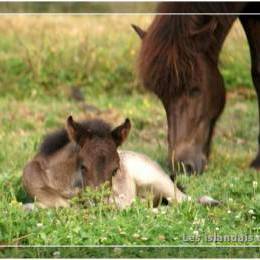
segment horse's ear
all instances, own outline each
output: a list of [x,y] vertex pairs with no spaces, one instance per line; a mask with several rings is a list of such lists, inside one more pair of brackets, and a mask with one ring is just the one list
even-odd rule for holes
[[145,36],[146,34],[147,33],[138,26],[133,24],[131,25],[134,30],[138,35],[142,40]]
[[74,142],[80,145],[82,145],[83,141],[88,137],[91,137],[91,133],[87,131],[88,130],[82,128],[82,127],[79,123],[75,122],[72,116],[69,116],[67,119],[66,128],[70,141]]
[[127,118],[123,124],[119,126],[112,130],[111,135],[112,133],[112,138],[113,138],[117,146],[121,145],[124,142],[128,135],[131,128],[131,124],[129,119]]
[[79,127],[78,123],[75,122],[72,116],[69,116],[67,119],[66,125],[66,129],[68,134],[68,136],[71,142],[72,141],[78,143],[79,141]]

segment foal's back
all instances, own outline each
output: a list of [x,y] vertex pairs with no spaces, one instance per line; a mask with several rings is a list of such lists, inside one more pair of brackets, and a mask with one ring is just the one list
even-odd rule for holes
[[[141,197],[152,198],[154,205],[157,205],[164,197],[169,203],[174,202],[178,203],[187,200],[191,200],[191,197],[183,193],[157,163],[146,156],[146,155],[130,151],[119,151],[120,159],[120,168],[112,181],[113,194],[112,198],[119,208],[124,208],[131,205],[131,204],[137,196]],[[197,200],[200,204],[208,206],[215,206],[220,204],[220,202],[210,197],[204,195]]]
[[181,192],[174,184],[170,178],[156,162],[152,160],[148,157],[146,155],[131,151],[119,151],[120,161],[120,168],[116,175],[113,179],[113,189],[114,199],[117,205],[121,208],[123,208],[130,205],[137,196],[142,197],[147,197],[150,193],[152,196],[152,198],[155,205],[163,198],[167,199],[169,203],[175,201],[180,202],[189,198],[188,196]]

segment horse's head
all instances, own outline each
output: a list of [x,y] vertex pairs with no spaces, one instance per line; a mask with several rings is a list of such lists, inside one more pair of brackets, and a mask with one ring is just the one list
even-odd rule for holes
[[[217,119],[222,112],[225,102],[225,92],[222,78],[218,70],[216,62],[212,61],[208,56],[198,52],[192,53],[192,61],[187,58],[183,52],[181,45],[176,49],[174,35],[168,31],[172,25],[162,26],[154,33],[153,23],[146,33],[137,26],[133,27],[142,40],[142,44],[139,59],[139,66],[140,76],[145,87],[153,91],[161,100],[165,108],[168,122],[168,131],[169,159],[174,157],[175,164],[177,169],[184,169],[188,173],[201,173],[205,167],[209,153],[213,130]],[[172,19],[171,16],[166,19]],[[181,55],[178,50],[182,51]],[[159,26],[161,21],[158,21]]]
[[[222,79],[215,65],[209,63],[205,60],[198,61],[197,73],[196,77],[199,77],[194,82],[179,90],[175,95],[167,97],[163,101],[167,116],[168,126],[169,158],[172,154],[175,162],[175,169],[184,170],[189,174],[194,173],[200,173],[204,170],[210,151],[210,146],[214,128],[216,122],[223,109],[225,102],[225,94]],[[170,85],[167,87],[171,88],[173,86]]]
[[126,119],[124,123],[112,130],[111,130],[109,125],[100,120],[96,120],[86,123],[81,123],[75,122],[71,116],[68,118],[66,127],[69,138],[78,145],[78,166],[84,177],[84,185],[96,187],[105,182],[111,183],[112,177],[116,172],[119,167],[119,156],[117,151],[117,147],[122,144],[127,137],[131,126],[129,119]]

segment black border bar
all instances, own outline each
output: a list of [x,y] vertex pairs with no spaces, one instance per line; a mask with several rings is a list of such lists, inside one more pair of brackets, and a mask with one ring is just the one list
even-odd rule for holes
[[[92,1],[84,2],[75,1],[65,2],[66,1],[60,2],[43,2],[45,1],[39,2],[28,1],[24,2],[0,2],[0,13],[6,14],[7,13],[21,13],[30,14],[28,13],[36,14],[40,13],[59,14],[70,14],[68,13],[77,14],[111,14],[118,13],[123,14],[130,13],[135,14],[139,13],[146,14],[152,13],[153,14],[158,13],[157,6],[159,2],[135,2],[131,1],[123,2],[117,2],[113,1],[105,2],[90,2]],[[246,8],[243,12],[250,14],[260,13],[260,2],[259,1],[255,2],[241,2],[244,3],[250,3],[250,8]],[[185,2],[185,4],[189,3],[194,6],[194,5],[201,6],[205,5],[205,8],[201,8],[201,13],[208,13],[207,10],[210,10],[210,13],[217,13],[217,11],[207,8],[208,3],[201,1],[196,1],[192,2]],[[184,2],[175,2],[176,7],[179,5],[182,8],[175,8],[176,14],[180,13],[181,14],[187,12],[182,7]],[[240,2],[210,2],[213,3],[225,3],[227,6],[232,5],[235,3],[242,3]],[[166,14],[172,12],[165,10]],[[226,10],[231,10],[234,8],[228,9]],[[166,2],[169,4],[171,2]]]
[[143,247],[142,246],[134,247],[128,246],[120,247],[113,246],[107,247],[66,247],[40,247],[24,248],[20,247],[14,248],[0,248],[0,258],[6,258],[10,257],[15,258],[47,258],[53,258],[51,257],[61,258],[131,258],[195,258],[258,258],[260,254],[260,247],[194,247],[151,247],[147,246]]

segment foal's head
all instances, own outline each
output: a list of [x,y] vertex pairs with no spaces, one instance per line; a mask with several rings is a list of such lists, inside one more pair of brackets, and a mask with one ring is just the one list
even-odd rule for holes
[[112,130],[108,124],[100,120],[88,121],[80,123],[74,121],[72,116],[68,117],[66,127],[69,138],[72,142],[76,143],[78,147],[78,166],[82,173],[84,180],[84,185],[96,187],[107,181],[111,183],[113,174],[114,175],[119,167],[119,157],[117,149],[124,141],[127,137],[131,127],[130,120],[126,118],[125,122]]
[[168,15],[164,16],[157,16],[146,33],[137,26],[133,26],[135,30],[142,40],[142,44],[139,59],[139,70],[140,76],[145,87],[151,90],[161,99],[166,111],[168,127],[169,159],[174,155],[176,164],[181,165],[188,173],[197,172],[202,172],[205,166],[209,153],[213,130],[217,119],[221,113],[225,102],[225,92],[222,78],[217,67],[217,54],[221,45],[217,41],[222,41],[220,36],[216,42],[212,40],[212,36],[215,32],[215,21],[211,17],[195,16],[179,16]]

